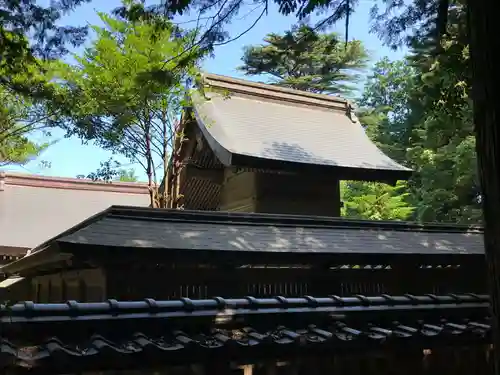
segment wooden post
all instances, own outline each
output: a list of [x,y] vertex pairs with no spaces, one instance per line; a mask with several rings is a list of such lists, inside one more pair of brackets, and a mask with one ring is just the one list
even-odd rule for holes
[[482,192],[482,198],[485,226],[484,239],[490,289],[493,319],[493,333],[495,374],[500,375],[500,333],[499,329],[500,307],[500,108],[498,104],[500,100],[500,58],[498,52],[500,45],[500,23],[496,14],[492,10],[497,3],[493,0],[467,0],[467,6],[469,34],[473,80],[472,94],[473,104],[473,112],[476,135],[476,147],[478,159],[478,169]]
[[253,371],[254,367],[253,365],[244,365],[240,367],[242,368],[243,375],[253,375]]

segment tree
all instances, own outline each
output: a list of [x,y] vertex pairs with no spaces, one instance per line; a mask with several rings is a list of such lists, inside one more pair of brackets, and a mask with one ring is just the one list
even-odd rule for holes
[[418,91],[413,94],[421,105],[419,113],[420,119],[414,128],[411,138],[412,145],[408,150],[408,157],[418,172],[414,178],[415,199],[419,202],[418,219],[426,221],[443,221],[465,223],[479,223],[482,218],[480,207],[481,197],[477,169],[472,104],[470,98],[471,78],[469,52],[466,33],[465,12],[458,7],[459,14],[450,14],[450,21],[447,34],[441,41],[442,54],[434,55],[430,54],[415,57],[420,67]]
[[77,57],[78,64],[74,66],[60,63],[59,79],[63,81],[66,100],[61,107],[69,134],[78,136],[86,142],[93,142],[105,149],[125,156],[135,163],[141,165],[148,177],[152,207],[165,206],[167,197],[158,197],[158,181],[162,181],[166,176],[178,117],[185,100],[185,84],[198,73],[195,64],[185,66],[182,70],[174,69],[175,62],[165,63],[169,58],[183,53],[189,35],[182,37],[177,27],[166,20],[161,26],[145,21],[128,21],[100,13],[99,16],[106,26],[93,28],[97,36],[91,47],[87,49],[82,57]]
[[121,182],[138,182],[138,178],[136,174],[134,169],[121,169],[118,171],[118,175],[117,180]]
[[21,124],[20,120],[25,119],[22,115],[23,108],[19,104],[10,100],[9,96],[0,90],[0,98],[1,102],[0,107],[0,167],[12,164],[22,165],[37,157],[43,151],[50,145],[48,143],[38,144],[29,140],[27,134],[34,130],[34,126]]
[[405,182],[399,181],[394,187],[379,183],[370,183],[355,181],[357,182],[343,182],[341,185],[341,193],[344,204],[342,215],[352,218],[374,220],[407,220],[411,215],[415,208],[409,205],[407,201],[410,194],[407,191],[407,187]]
[[326,34],[318,33],[311,26],[302,25],[296,27],[282,35],[272,33],[267,35],[264,40],[265,44],[245,47],[243,59],[244,65],[238,68],[247,75],[269,74],[272,79],[271,83],[282,86],[316,93],[339,94],[351,94],[354,88],[353,83],[357,82],[359,78],[358,72],[366,67],[368,55],[360,41],[351,41],[346,44],[341,41],[341,37],[335,33]]
[[[12,0],[0,5],[0,59],[6,68],[17,71],[34,58],[53,59],[59,57],[67,52],[66,44],[82,45],[88,32],[86,27],[59,26],[61,16],[73,10],[79,5],[90,0],[75,0],[55,1],[49,6],[40,6],[33,0]],[[252,26],[238,35],[231,36],[223,29],[241,9],[245,2],[241,0],[228,1],[212,0],[185,0],[173,2],[157,2],[146,6],[144,1],[126,0],[121,7],[115,8],[114,15],[134,22],[139,20],[161,24],[178,14],[197,13],[194,29],[187,41],[188,45],[181,54],[169,57],[165,62],[172,63],[169,68],[181,70],[204,54],[212,52],[214,47],[236,40],[248,31],[267,14],[270,0],[258,0],[250,13],[258,14]],[[379,12],[376,5],[371,8],[376,25],[374,29],[390,43],[395,44],[394,40],[407,30],[416,25],[427,35],[433,29],[435,14],[440,25],[437,29],[442,31],[442,25],[446,25],[446,11],[451,0],[414,0],[413,3],[384,0],[387,12]],[[359,0],[273,0],[282,15],[293,15],[303,23],[311,14],[324,14],[324,18],[314,26],[314,31],[320,31],[344,18],[346,27],[345,37],[348,41],[350,16],[359,4]],[[42,85],[12,85],[7,75],[1,77],[1,83],[34,96],[57,100],[53,93]],[[260,6],[260,13],[255,12]]]
[[111,157],[106,160],[101,162],[100,161],[100,166],[97,170],[90,173],[86,175],[82,174],[77,175],[76,178],[81,179],[89,179],[93,181],[98,181],[110,183],[114,181],[118,181],[120,178],[120,171],[122,171],[121,167],[121,163],[117,161]]
[[[21,93],[38,98],[42,97],[54,99],[51,87],[40,84],[39,73],[43,73],[45,66],[38,62],[56,59],[68,52],[67,45],[77,46],[83,43],[87,34],[87,27],[61,26],[59,21],[63,15],[73,10],[82,3],[88,2],[91,0],[74,0],[52,1],[49,6],[41,6],[34,0],[10,0],[0,2],[0,72],[0,85],[16,91],[17,94]],[[11,78],[21,73],[25,75],[25,79],[21,81],[16,81]]]
[[68,43],[74,46],[83,43],[86,35],[86,27],[61,26],[57,23],[64,13],[70,11],[87,0],[71,0],[60,2],[51,2],[50,6],[42,6],[33,1],[12,0],[0,3],[0,166],[10,164],[24,164],[36,157],[49,146],[49,142],[36,143],[29,139],[35,133],[48,135],[48,131],[58,122],[52,107],[59,100],[57,86],[52,83],[51,61],[65,54]]
[[370,137],[383,152],[400,163],[407,164],[406,155],[412,129],[409,120],[410,116],[418,103],[413,100],[412,95],[417,75],[415,70],[407,60],[391,61],[386,57],[376,63],[365,84],[359,103],[361,109],[359,117]]
[[[50,135],[51,123],[54,113],[41,102],[27,96],[18,93],[14,90],[0,85],[0,166],[12,164],[23,165],[37,157],[50,145],[50,142],[37,143],[30,140],[28,136],[38,133],[42,135]],[[11,76],[11,82],[25,82],[29,79],[25,73],[18,73]]]
[[442,42],[445,53],[439,55],[418,51],[404,61],[390,62],[385,59],[375,65],[374,72],[367,82],[361,101],[365,108],[359,119],[365,124],[368,134],[382,150],[399,162],[412,168],[415,172],[409,182],[408,199],[415,208],[413,219],[423,222],[435,221],[442,222],[477,223],[481,220],[479,187],[477,175],[475,147],[472,122],[472,108],[468,98],[470,83],[468,64],[468,47],[464,38],[464,33],[456,28],[462,24],[456,22]]
[[100,163],[100,167],[94,172],[92,172],[86,175],[81,174],[76,176],[76,178],[81,179],[90,179],[94,181],[99,181],[111,183],[115,181],[120,182],[138,182],[139,178],[136,174],[134,169],[128,169],[122,168],[121,164],[112,158],[107,160]]
[[2,119],[0,119],[0,133],[1,133],[7,130],[15,133],[19,132],[19,134],[9,136],[9,137],[0,141],[0,168],[9,165],[23,165],[39,156],[49,145],[48,143],[39,144],[29,140],[29,139],[21,130],[22,126],[12,126],[10,125]]
[[[224,31],[224,26],[231,22],[232,18],[241,11],[241,7],[246,3],[242,0],[235,0],[230,2],[215,0],[183,0],[174,2],[161,2],[147,6],[140,4],[128,9],[124,7],[117,9],[117,13],[132,20],[153,18],[160,16],[172,17],[178,14],[196,14],[196,36],[193,40],[192,46],[197,46],[204,50],[212,51],[214,46],[225,44],[238,39],[254,27],[268,12],[271,1],[267,0],[258,0],[253,3],[254,7],[246,16],[252,13],[256,15],[251,26],[237,35],[230,35]],[[448,10],[457,0],[423,0],[404,1],[382,0],[383,6],[379,6],[379,2],[374,1],[371,10],[374,31],[389,45],[395,47],[418,38],[427,40],[432,39],[435,45],[441,36],[445,34],[446,30]],[[349,40],[350,17],[360,5],[367,5],[357,0],[273,0],[280,14],[287,16],[293,16],[303,23],[312,15],[323,16],[314,26],[314,31],[322,31],[340,20],[345,20],[345,41]],[[202,19],[208,21],[205,28],[200,27]],[[180,57],[183,62],[189,57],[189,53]]]
[[[415,208],[412,219],[423,222],[435,221],[440,222],[479,223],[482,217],[480,207],[481,197],[477,175],[474,133],[472,123],[472,109],[469,95],[471,82],[464,7],[457,6],[449,10],[447,33],[440,39],[440,54],[430,47],[422,34],[412,40],[411,55],[401,61],[391,62],[385,59],[377,63],[365,86],[361,101],[361,112],[359,117],[371,139],[387,154],[399,162],[410,167],[415,171],[407,186],[407,201]],[[352,199],[354,192],[362,195],[367,193],[361,189],[356,189],[348,196]],[[355,185],[348,183],[350,189]]]

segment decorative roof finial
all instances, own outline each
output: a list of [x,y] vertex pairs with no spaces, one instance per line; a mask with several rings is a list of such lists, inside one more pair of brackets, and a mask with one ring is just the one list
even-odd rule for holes
[[0,191],[4,191],[5,190],[5,186],[6,174],[4,171],[0,171]]
[[358,119],[355,113],[355,109],[351,102],[349,100],[346,104],[347,110],[346,108],[346,113],[352,122],[357,123],[358,121]]

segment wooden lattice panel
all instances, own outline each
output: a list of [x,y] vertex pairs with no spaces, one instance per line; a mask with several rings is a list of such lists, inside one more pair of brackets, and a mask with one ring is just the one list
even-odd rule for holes
[[214,211],[218,210],[221,186],[208,180],[195,178],[191,178],[186,184],[181,191],[184,196],[184,209],[203,210],[209,210]]

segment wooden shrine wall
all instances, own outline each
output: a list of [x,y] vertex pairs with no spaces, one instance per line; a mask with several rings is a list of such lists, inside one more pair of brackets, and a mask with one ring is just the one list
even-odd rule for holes
[[320,175],[258,173],[256,181],[256,193],[257,199],[255,212],[265,213],[307,215],[340,217],[340,188],[339,181],[333,178],[326,178]]
[[276,265],[243,264],[239,265],[195,264],[159,264],[152,261],[148,264],[130,260],[121,266],[108,265],[100,269],[70,270],[55,274],[34,277],[31,281],[31,298],[21,298],[43,303],[55,303],[71,300],[86,302],[96,302],[111,298],[119,300],[140,300],[147,298],[162,300],[177,299],[183,297],[194,299],[204,299],[219,296],[226,298],[235,298],[249,296],[260,298],[280,296],[288,297],[337,295],[342,296],[362,295],[375,296],[383,294],[396,295],[412,294],[417,295],[431,294],[440,295],[455,293],[460,294],[467,293],[484,294],[488,293],[484,262],[472,261],[465,261],[460,264],[426,264],[405,261],[376,265],[341,265],[331,266],[286,264]]
[[270,173],[251,171],[236,171],[226,168],[224,179],[221,189],[220,205],[217,210],[226,211],[253,212],[283,214],[308,215],[340,217],[340,200],[339,181],[331,178],[325,179],[325,177],[296,174]]
[[106,299],[106,278],[105,273],[102,269],[94,268],[96,269],[73,270],[69,270],[54,274],[38,276],[34,277],[31,281],[32,289],[31,296],[31,300],[38,303],[58,303],[70,300],[75,300],[81,302],[99,302]]
[[271,267],[248,266],[239,268],[206,266],[171,266],[131,269],[126,272],[111,268],[107,270],[107,298],[114,298],[120,300],[139,300],[144,298],[165,299],[173,299],[184,297],[195,299],[211,298],[215,296],[234,297],[252,296],[259,298],[281,295],[287,297],[310,295],[315,296],[333,295],[348,296],[359,294],[370,296],[385,294],[400,295],[408,293],[417,295],[430,294],[441,295],[451,293],[486,293],[487,289],[484,268],[474,263],[467,265],[441,265],[401,264],[364,266],[356,265],[346,265],[326,268],[289,266]]

